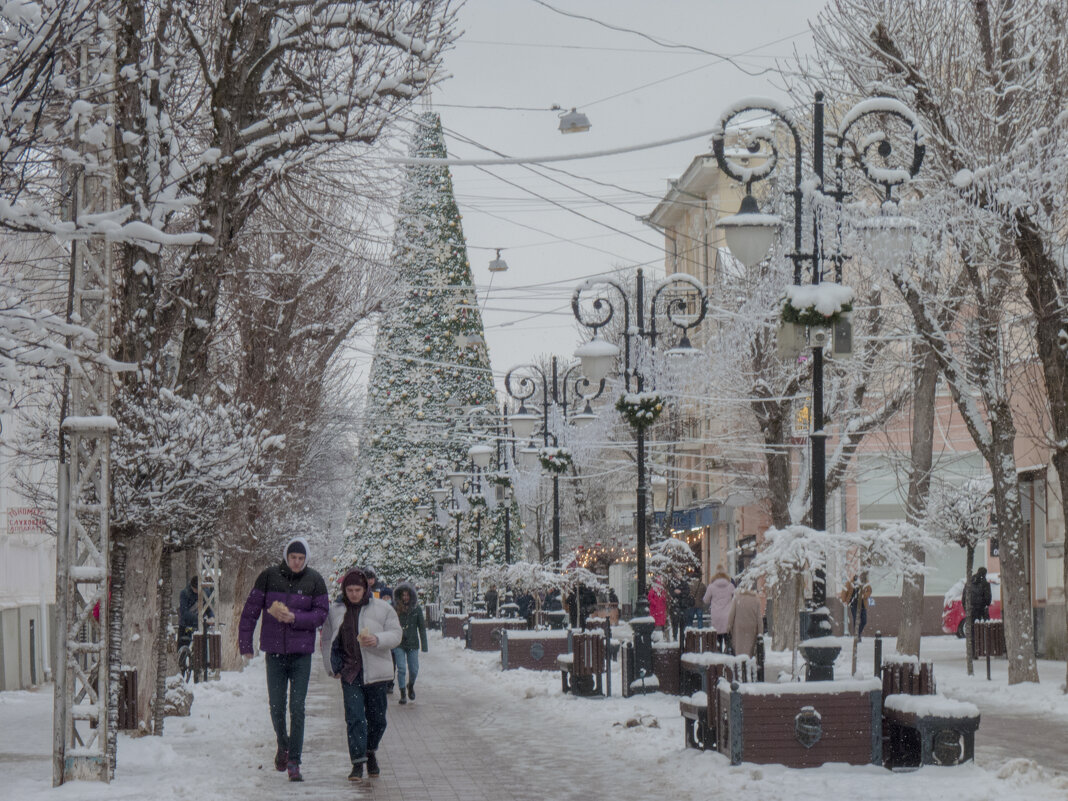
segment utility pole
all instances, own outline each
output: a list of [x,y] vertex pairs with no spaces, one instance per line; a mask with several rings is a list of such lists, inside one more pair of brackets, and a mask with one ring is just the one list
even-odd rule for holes
[[[111,372],[101,364],[83,361],[69,372],[69,393],[61,426],[61,459],[58,468],[57,569],[56,603],[53,777],[54,786],[73,780],[109,781],[113,769],[118,705],[108,689],[119,684],[111,679],[109,663],[109,552],[110,438],[118,426],[111,414]],[[71,241],[70,319],[94,331],[97,351],[106,358],[110,352],[112,277],[112,247],[103,236],[83,236],[80,231]],[[77,136],[85,156],[93,149],[94,160],[85,159],[73,169],[71,215],[76,228],[86,216],[109,211],[113,201],[113,131],[101,147],[93,148]],[[101,100],[90,85],[90,46],[83,45],[79,54],[78,74],[85,100],[107,110],[108,99]]]

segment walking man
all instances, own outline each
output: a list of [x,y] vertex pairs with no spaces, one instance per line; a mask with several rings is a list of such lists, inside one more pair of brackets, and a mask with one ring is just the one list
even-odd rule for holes
[[365,764],[368,776],[375,777],[380,773],[376,752],[386,728],[386,686],[393,678],[393,663],[391,651],[401,643],[402,633],[397,614],[389,603],[376,599],[370,594],[366,575],[358,568],[351,568],[342,579],[342,595],[330,606],[329,615],[321,636],[321,652],[327,674],[341,680],[348,746],[352,768],[347,779],[356,783],[363,779]]
[[[305,715],[305,704],[310,675],[312,654],[315,649],[315,633],[327,617],[329,602],[325,581],[319,573],[307,567],[308,543],[302,538],[296,536],[285,545],[283,562],[266,569],[258,576],[242,611],[239,627],[239,651],[244,656],[253,656],[252,639],[255,627],[262,614],[259,649],[265,653],[270,715],[276,733],[277,749],[275,757],[276,771],[287,771],[290,781],[302,781],[301,764]],[[287,696],[290,713],[289,727],[287,732],[286,719]]]

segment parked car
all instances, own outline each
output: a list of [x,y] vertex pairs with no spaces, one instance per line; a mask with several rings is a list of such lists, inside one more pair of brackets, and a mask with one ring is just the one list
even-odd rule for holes
[[[942,617],[942,629],[947,634],[954,634],[961,639],[965,637],[964,623],[965,619],[965,611],[963,605],[962,595],[965,579],[961,578],[945,593]],[[989,619],[999,620],[1002,618],[999,574],[987,574],[991,589],[992,601],[989,608]]]

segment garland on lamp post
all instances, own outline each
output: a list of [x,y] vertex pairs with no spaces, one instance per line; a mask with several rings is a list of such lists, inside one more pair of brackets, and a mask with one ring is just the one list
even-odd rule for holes
[[781,318],[783,322],[812,327],[830,327],[841,321],[845,315],[853,310],[854,291],[849,287],[834,283],[789,286],[782,301]]
[[545,471],[559,475],[567,473],[571,468],[573,464],[573,458],[569,449],[560,447],[544,447],[539,450],[539,461],[542,467]]
[[662,412],[665,404],[665,397],[658,392],[622,393],[614,406],[634,429],[640,431],[647,429],[654,424]]
[[488,481],[493,485],[508,488],[512,487],[512,482],[511,477],[506,474],[500,473],[492,473],[487,476]]

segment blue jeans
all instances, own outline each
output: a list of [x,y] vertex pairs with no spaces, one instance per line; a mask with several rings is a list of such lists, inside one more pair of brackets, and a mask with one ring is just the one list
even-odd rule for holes
[[[398,647],[393,649],[396,664],[397,676],[397,680],[402,689],[409,684],[414,684],[419,670],[418,649],[406,649]],[[406,672],[408,677],[406,682]]]
[[[288,750],[288,762],[297,764],[301,763],[305,718],[305,704],[309,683],[312,659],[312,654],[267,654],[265,656],[270,715],[275,730],[278,748]],[[287,694],[290,711],[290,724],[287,736],[286,721]]]
[[354,764],[366,761],[368,751],[376,751],[386,729],[386,711],[387,707],[386,682],[364,685],[358,680],[350,684],[342,681],[342,690],[350,761]]

